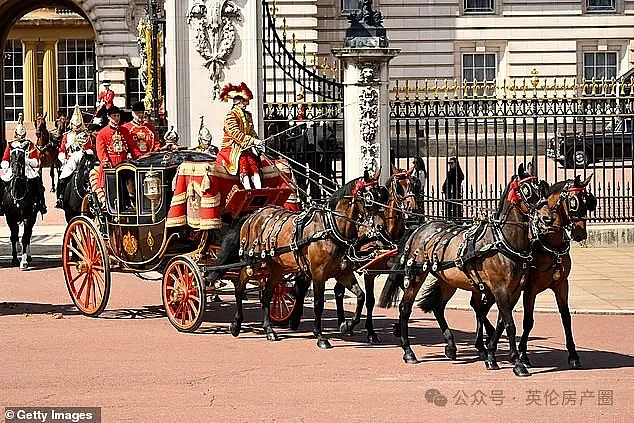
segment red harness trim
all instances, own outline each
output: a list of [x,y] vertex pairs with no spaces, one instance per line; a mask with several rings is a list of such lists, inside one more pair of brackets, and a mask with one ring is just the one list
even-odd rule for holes
[[507,197],[506,201],[512,203],[521,201],[521,197],[517,191],[521,185],[529,181],[536,179],[534,175],[521,180],[511,182],[509,191]]
[[378,181],[374,181],[366,182],[362,180],[359,180],[355,185],[351,192],[352,196],[356,196],[359,191],[366,188],[366,187],[373,186],[378,184]]

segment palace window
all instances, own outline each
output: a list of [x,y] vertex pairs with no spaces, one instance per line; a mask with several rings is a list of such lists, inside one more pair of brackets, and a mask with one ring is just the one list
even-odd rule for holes
[[342,14],[346,15],[358,10],[360,10],[361,6],[361,0],[341,0],[341,6]]
[[[467,82],[467,86],[475,87],[483,86],[485,82],[491,83],[496,77],[496,54],[484,54],[470,53],[462,55],[462,79]],[[489,93],[485,93],[482,87],[478,88],[480,89],[473,88],[470,95],[477,96],[489,95]]]
[[77,103],[83,111],[90,113],[94,112],[97,96],[96,91],[95,74],[96,60],[95,62],[94,40],[60,40],[58,43],[58,83],[59,109],[72,109]]
[[495,10],[495,0],[465,0],[464,5],[464,13],[493,13]]
[[139,101],[143,101],[145,97],[145,89],[142,84],[140,76],[140,72],[139,68],[127,68],[126,71],[126,104],[128,108],[131,108],[134,103]]
[[586,82],[591,82],[593,78],[597,81],[601,81],[604,77],[606,81],[617,76],[617,52],[592,52],[590,53],[584,53],[584,78]]
[[616,11],[616,0],[587,0],[587,11]]
[[19,113],[23,111],[23,46],[21,41],[17,40],[7,40],[4,49],[4,66],[3,70],[4,74],[4,117],[6,121],[17,121]]

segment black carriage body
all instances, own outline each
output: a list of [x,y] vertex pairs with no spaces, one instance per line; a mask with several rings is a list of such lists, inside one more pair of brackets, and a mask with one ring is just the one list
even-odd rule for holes
[[[184,161],[210,162],[216,160],[212,155],[189,151],[179,151],[170,153],[157,152],[132,162],[124,162],[113,168],[104,170],[105,191],[106,197],[105,229],[103,233],[108,245],[110,254],[120,262],[124,269],[135,271],[161,270],[169,258],[181,254],[191,253],[197,249],[204,234],[186,227],[176,228],[167,228],[166,222],[173,194],[172,184],[179,165]],[[161,196],[154,204],[144,196],[144,182],[150,172],[160,180]]]

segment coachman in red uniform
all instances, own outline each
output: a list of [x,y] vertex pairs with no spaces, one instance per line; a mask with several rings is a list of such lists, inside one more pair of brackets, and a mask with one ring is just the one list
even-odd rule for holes
[[106,167],[113,167],[126,160],[129,153],[133,159],[137,159],[142,153],[133,139],[128,129],[119,125],[120,119],[120,109],[116,106],[112,106],[108,111],[109,124],[97,133],[96,144],[97,155],[100,162],[98,177],[97,188],[104,188],[103,169]]
[[99,120],[99,122],[94,121],[92,122],[98,124],[103,125],[107,119],[108,112],[114,105],[115,92],[110,89],[110,80],[104,80],[103,82],[104,90],[98,94],[98,100],[96,105],[95,118]]
[[235,175],[239,172],[242,183],[245,189],[261,189],[262,185],[260,176],[259,161],[255,150],[262,145],[263,141],[258,139],[254,127],[251,113],[245,110],[254,95],[244,82],[239,85],[227,84],[220,93],[220,99],[224,101],[232,100],[233,106],[226,116],[224,122],[224,133],[222,145],[217,161],[223,165],[231,175]]
[[145,106],[143,102],[137,102],[133,104],[132,109],[134,117],[132,121],[125,124],[122,126],[128,129],[133,138],[142,154],[146,154],[151,152],[158,151],[161,147],[160,140],[156,128],[150,123],[145,121]]

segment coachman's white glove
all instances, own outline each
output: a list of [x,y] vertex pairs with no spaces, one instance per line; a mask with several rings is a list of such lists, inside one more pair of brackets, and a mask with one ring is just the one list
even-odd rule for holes
[[254,139],[254,144],[253,149],[254,154],[258,154],[265,151],[265,144],[264,140],[255,138],[257,139]]
[[0,165],[1,168],[5,170],[9,168],[9,164],[10,165],[8,161],[2,161]]

